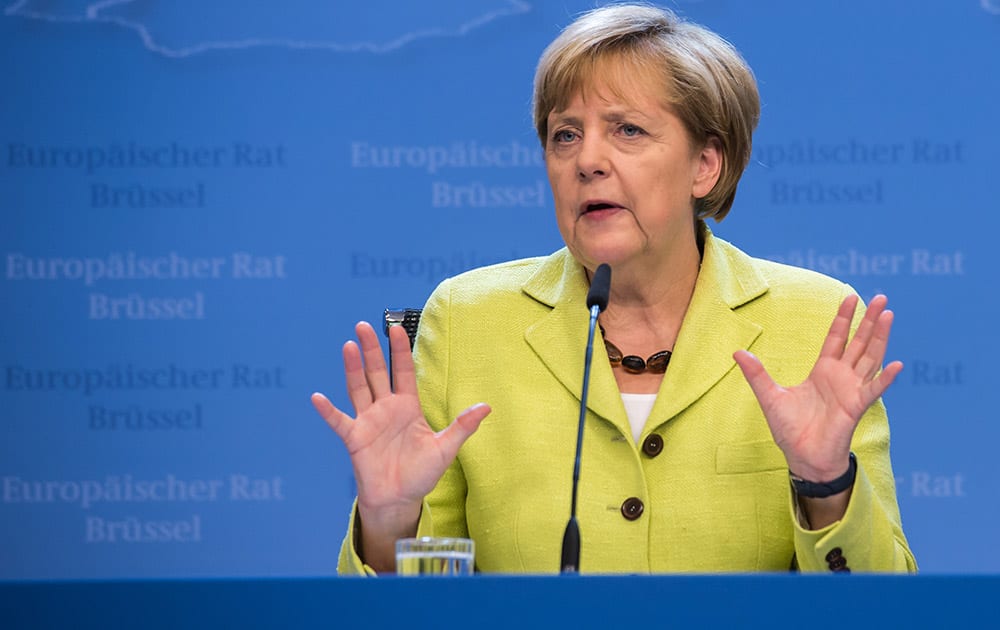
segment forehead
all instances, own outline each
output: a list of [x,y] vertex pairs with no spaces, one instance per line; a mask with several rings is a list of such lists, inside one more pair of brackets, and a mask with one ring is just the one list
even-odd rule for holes
[[566,109],[579,97],[587,104],[594,98],[600,103],[619,103],[629,108],[642,109],[657,105],[668,108],[671,103],[667,79],[663,71],[650,62],[624,58],[619,55],[611,57],[601,57],[581,63],[568,74],[559,89],[559,95],[550,114],[556,114]]

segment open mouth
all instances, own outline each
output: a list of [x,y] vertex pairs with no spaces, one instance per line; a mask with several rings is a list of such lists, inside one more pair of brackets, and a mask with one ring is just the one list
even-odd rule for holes
[[581,216],[592,212],[597,212],[605,210],[618,209],[623,206],[609,202],[599,201],[594,201],[592,202],[588,202],[582,205],[581,210]]

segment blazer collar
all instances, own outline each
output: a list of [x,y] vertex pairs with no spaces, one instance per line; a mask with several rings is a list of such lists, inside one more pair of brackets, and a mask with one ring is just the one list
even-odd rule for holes
[[[768,288],[766,280],[758,273],[753,259],[723,240],[715,238],[706,227],[703,260],[690,305],[683,321],[671,360],[651,415],[661,421],[672,418],[710,390],[735,364],[732,355],[736,350],[749,347],[763,328],[737,312],[739,307],[764,294]],[[545,260],[523,286],[523,290],[534,299],[552,308],[525,330],[526,341],[554,376],[579,400],[581,395],[586,337],[589,318],[586,299],[589,283],[584,269],[564,247]],[[595,337],[588,409],[619,426],[627,436],[631,434],[612,369],[606,358],[599,330]]]

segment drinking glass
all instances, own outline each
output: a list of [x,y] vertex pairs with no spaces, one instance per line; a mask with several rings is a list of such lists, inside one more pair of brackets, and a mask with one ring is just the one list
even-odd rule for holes
[[421,537],[400,539],[396,543],[396,575],[411,576],[465,576],[474,574],[474,541],[462,538]]

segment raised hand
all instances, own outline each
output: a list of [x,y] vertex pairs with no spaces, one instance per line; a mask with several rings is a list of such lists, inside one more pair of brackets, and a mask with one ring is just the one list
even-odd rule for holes
[[432,489],[456,456],[459,448],[491,410],[486,404],[474,405],[460,414],[450,426],[439,432],[432,431],[421,411],[408,337],[402,327],[394,326],[389,332],[395,390],[391,389],[388,371],[376,333],[370,324],[361,321],[355,329],[360,344],[350,341],[345,344],[343,352],[347,390],[356,414],[353,418],[336,407],[322,393],[313,394],[311,400],[317,411],[345,444],[351,459],[358,488],[358,508],[362,524],[362,545],[366,562],[376,569],[389,570],[394,564],[393,545],[397,538],[411,536],[415,533],[423,498]]
[[849,296],[842,302],[830,328],[818,358],[806,380],[798,385],[786,388],[775,383],[758,359],[743,349],[733,355],[759,402],[775,441],[784,454],[790,470],[808,480],[819,482],[833,480],[847,471],[851,440],[861,416],[887,389],[902,369],[902,362],[895,361],[881,368],[894,315],[886,309],[887,297],[878,294],[871,302],[854,336],[849,343],[850,327],[858,300],[858,296]]

